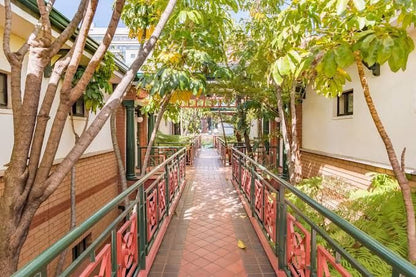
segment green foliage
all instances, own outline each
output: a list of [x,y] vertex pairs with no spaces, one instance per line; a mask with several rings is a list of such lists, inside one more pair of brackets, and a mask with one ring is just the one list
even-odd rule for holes
[[155,142],[157,145],[164,146],[162,145],[168,146],[173,145],[184,146],[188,145],[193,141],[195,137],[192,135],[187,136],[177,135],[167,135],[160,132],[158,132],[157,135]]
[[[112,94],[112,87],[109,81],[116,67],[113,54],[111,52],[107,52],[104,57],[101,64],[97,68],[94,73],[84,92],[83,97],[85,103],[85,107],[88,113],[90,111],[96,113],[98,109],[102,108],[105,102],[104,99],[104,94]],[[79,66],[76,72],[72,81],[72,85],[75,86],[82,76],[84,74],[85,68],[84,66]]]
[[158,0],[154,1],[144,0],[127,0],[125,5],[123,11],[121,18],[130,31],[129,34],[130,38],[136,38],[141,41],[144,31],[147,39],[152,31],[152,30],[159,20],[162,11],[166,5],[167,1],[165,0]]
[[[389,175],[372,173],[372,183],[368,191],[362,190],[357,190],[353,191],[349,194],[344,194],[347,198],[340,202],[339,206],[333,210],[342,217],[405,259],[407,256],[407,241],[405,209],[401,193],[396,180]],[[331,237],[337,241],[365,267],[376,276],[387,276],[391,274],[391,268],[383,261],[371,252],[333,224],[325,224],[323,218],[294,196],[289,194],[288,198],[316,223],[329,233]],[[316,177],[302,181],[298,188],[312,198],[325,205],[325,202],[329,200],[327,196],[322,197],[322,191],[325,187],[322,184],[322,179]],[[360,276],[346,261],[342,260],[343,266],[352,272],[354,276]],[[326,245],[324,241],[320,238],[319,243]],[[416,195],[413,195],[413,201],[416,201]]]

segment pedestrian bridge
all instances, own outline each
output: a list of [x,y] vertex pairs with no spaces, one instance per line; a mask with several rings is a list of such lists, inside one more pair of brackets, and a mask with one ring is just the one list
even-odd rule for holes
[[[62,276],[197,276],[369,276],[375,275],[321,228],[321,224],[331,224],[341,229],[361,247],[367,248],[383,262],[391,267],[390,276],[416,276],[416,268],[346,221],[322,206],[245,154],[237,148],[233,148],[227,156],[232,166],[224,166],[219,154],[224,152],[219,144],[220,151],[213,149],[200,149],[192,166],[186,166],[186,148],[179,149],[173,154],[132,186],[115,198],[91,217],[70,232],[35,259],[17,272],[13,276],[52,276],[57,257],[96,224],[102,224],[106,216],[117,211],[116,216],[97,239],[93,241],[79,257],[63,270]],[[321,215],[323,222],[315,222],[287,198],[288,192],[300,199],[308,207]],[[122,203],[127,203],[121,212]]]

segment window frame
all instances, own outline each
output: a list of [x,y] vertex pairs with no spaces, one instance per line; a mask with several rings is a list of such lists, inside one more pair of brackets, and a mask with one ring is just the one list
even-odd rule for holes
[[[85,106],[85,102],[83,96],[81,96],[72,106],[72,116],[77,117],[85,117],[86,115]],[[78,113],[77,110],[77,106],[80,102],[82,104],[82,108],[83,112],[82,113]]]
[[72,248],[72,261],[75,261],[87,248],[91,245],[92,237],[91,233],[90,233],[86,236],[80,241]]
[[0,103],[0,108],[3,109],[8,109],[9,107],[9,84],[8,86],[9,78],[9,74],[8,74],[4,72],[0,71],[0,75],[3,75],[5,77],[4,84],[0,84],[0,85],[4,85],[5,91],[4,90],[5,94],[4,96],[5,98],[5,104]]
[[[349,112],[348,110],[349,104],[349,95],[353,95],[354,91],[353,89],[352,89],[344,91],[340,96],[337,96],[337,117],[349,116],[353,115],[353,111]],[[340,113],[340,103],[341,97],[343,98],[344,102],[344,112],[342,113]],[[352,105],[354,103],[353,101]]]

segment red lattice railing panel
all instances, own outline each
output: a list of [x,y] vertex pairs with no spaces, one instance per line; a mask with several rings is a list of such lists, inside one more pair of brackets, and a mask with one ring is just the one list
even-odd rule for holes
[[117,277],[131,277],[137,267],[138,263],[138,252],[137,245],[138,247],[137,238],[137,215],[135,212],[130,219],[126,222],[123,225],[117,232],[117,263],[119,266],[117,272]]
[[254,189],[255,195],[255,199],[254,203],[255,211],[260,220],[263,221],[263,186],[260,180],[255,180],[255,185]]
[[310,263],[311,241],[311,236],[308,230],[307,230],[297,221],[295,217],[288,213],[287,216],[287,254],[286,252],[288,266],[293,276],[298,276],[302,277],[310,275]]
[[331,276],[329,268],[329,264],[343,277],[350,277],[352,276],[341,264],[337,263],[335,259],[325,248],[321,246],[317,246],[317,277],[329,277]]
[[149,194],[148,195],[146,201],[147,222],[147,240],[150,241],[153,235],[157,229],[158,225],[157,204],[157,190],[155,189]]
[[175,192],[174,175],[174,173],[172,169],[169,174],[169,190],[170,200],[172,200]]
[[[110,244],[106,244],[96,257],[94,262],[91,262],[80,275],[80,277],[87,277],[91,276],[98,277],[111,277],[112,273],[111,268],[111,248]],[[97,272],[97,268],[98,270],[98,275]]]
[[272,192],[266,187],[264,190],[265,207],[264,208],[264,218],[263,225],[270,237],[273,242],[276,242],[276,193]]
[[158,185],[157,187],[158,191],[158,198],[159,196],[158,204],[159,218],[162,218],[166,211],[166,184],[165,180],[162,180]]

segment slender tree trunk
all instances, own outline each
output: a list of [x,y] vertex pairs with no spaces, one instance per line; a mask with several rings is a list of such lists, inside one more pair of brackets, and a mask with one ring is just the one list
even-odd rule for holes
[[[71,170],[70,194],[70,200],[71,204],[70,213],[70,230],[71,230],[76,227],[76,172],[75,165]],[[55,276],[59,276],[62,273],[66,257],[69,250],[69,248],[68,248],[62,252],[59,257],[57,266],[55,272]]]
[[[70,220],[69,231],[76,227],[76,169],[75,165],[71,168],[70,187]],[[67,249],[61,253],[58,262],[55,272],[55,276],[59,276],[62,272],[68,249]],[[70,118],[72,130],[74,137],[75,144],[79,141],[79,136],[76,131],[72,111],[70,114]],[[85,131],[88,125],[89,111],[87,111],[87,117],[83,129],[82,133]]]
[[291,168],[290,173],[290,183],[294,185],[298,183],[302,180],[302,166],[300,158],[300,148],[297,130],[297,124],[296,101],[296,86],[294,85],[290,93],[290,101],[291,123],[291,135],[290,160],[290,164],[289,168]]
[[377,111],[371,95],[360,54],[356,52],[355,55],[358,71],[366,102],[371,116],[378,132],[385,146],[387,154],[395,176],[400,186],[405,206],[407,222],[408,257],[409,261],[414,264],[416,263],[416,226],[414,206],[412,199],[412,192],[407,178],[405,173],[404,158],[404,151],[402,157],[402,166],[398,159],[391,140],[386,131]]
[[[112,113],[110,121],[111,135],[113,147],[116,159],[120,180],[119,180],[121,185],[122,191],[124,191],[128,188],[127,183],[126,174],[120,149],[117,138],[116,118],[118,109]],[[128,199],[125,199],[124,204],[126,208],[128,205]]]
[[157,115],[155,124],[147,147],[143,164],[141,171],[141,176],[139,177],[143,177],[146,173],[148,162],[150,158],[151,151],[154,141],[155,141],[158,129],[164,113],[169,103],[169,101],[171,97],[171,93],[165,95],[162,100],[160,109]]
[[237,103],[237,112],[240,122],[240,128],[243,132],[244,143],[246,148],[246,154],[250,156],[251,157],[253,157],[253,152],[250,141],[248,124],[247,122],[247,118],[245,109],[241,106],[241,97],[237,96],[236,105]]
[[223,137],[224,139],[226,149],[228,148],[228,144],[227,139],[225,132],[225,130],[223,122],[222,115],[220,110],[218,110],[218,112],[222,128],[223,133]]
[[[282,91],[281,87],[277,86],[276,89],[276,96],[277,100],[278,110],[280,121],[280,129],[282,133],[283,141],[287,155],[290,162],[291,159],[291,153],[290,149],[291,149],[290,137],[287,122],[287,118],[284,111],[284,108],[282,96]],[[289,163],[289,174],[291,177],[291,173],[293,170],[292,166],[291,168],[291,163]]]

